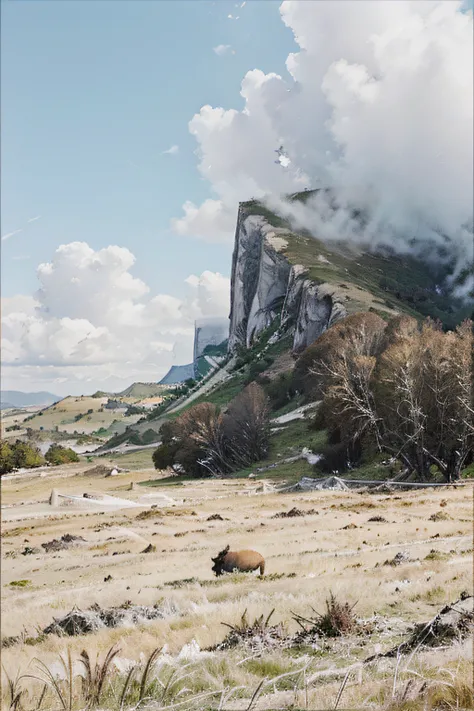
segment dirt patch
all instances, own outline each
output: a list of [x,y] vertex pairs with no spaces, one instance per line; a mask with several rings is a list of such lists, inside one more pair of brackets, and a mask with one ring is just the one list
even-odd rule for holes
[[163,619],[171,614],[177,614],[177,609],[171,604],[157,604],[153,606],[133,605],[129,600],[120,606],[108,608],[101,608],[97,603],[86,610],[75,608],[62,618],[58,619],[54,618],[54,622],[43,630],[43,634],[54,634],[60,636],[73,636],[94,633],[103,628],[130,627],[157,619]]
[[319,513],[316,509],[310,509],[306,511],[301,510],[294,506],[292,509],[286,512],[280,512],[273,515],[272,518],[276,519],[301,517],[309,515],[315,515]]
[[69,534],[65,534],[59,539],[54,539],[51,541],[41,544],[46,552],[53,552],[70,549],[70,548],[80,544],[86,542],[82,536],[76,536]]

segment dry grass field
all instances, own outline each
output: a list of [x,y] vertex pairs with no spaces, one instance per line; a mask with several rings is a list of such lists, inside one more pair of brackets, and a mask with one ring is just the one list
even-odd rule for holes
[[[178,486],[144,487],[138,484],[150,479],[150,471],[140,470],[109,478],[82,476],[91,465],[80,464],[41,478],[26,477],[2,482],[2,708],[10,708],[11,693],[6,674],[12,681],[14,694],[23,689],[16,709],[80,709],[86,706],[76,674],[85,668],[78,661],[82,650],[101,660],[114,644],[121,648],[108,670],[96,709],[137,708],[145,662],[154,649],[161,648],[143,684],[141,708],[149,708],[306,709],[443,709],[472,708],[472,638],[459,639],[433,647],[422,646],[399,658],[381,658],[362,665],[369,656],[385,652],[410,637],[410,625],[427,622],[464,591],[472,594],[473,486],[385,494],[327,491],[303,493],[262,493],[262,480],[191,481]],[[340,602],[354,604],[354,615],[366,625],[336,638],[318,637],[313,646],[267,642],[264,629],[256,647],[239,643],[230,649],[205,651],[223,641],[230,629],[221,623],[238,624],[245,610],[248,622],[274,611],[269,628],[283,623],[285,640],[301,629],[294,616],[315,617],[314,611],[323,612],[331,591]],[[104,626],[94,632],[67,637],[41,633],[43,629],[75,608],[109,608],[125,604],[159,606],[163,618],[115,628]],[[255,573],[213,577],[211,559],[227,544],[236,549],[254,548],[264,555],[267,569],[262,579]],[[109,495],[141,504],[134,508],[111,509],[81,502],[54,508],[47,504],[53,485],[62,495]],[[42,544],[67,534],[83,537],[84,541],[63,550],[46,552]],[[36,659],[62,678],[57,689],[31,678],[14,679],[23,673],[46,678]],[[126,673],[132,661],[140,664],[123,695]],[[408,556],[399,566],[383,564],[403,550]],[[306,515],[274,517],[295,507]],[[61,665],[60,655],[66,660],[66,672]]]
[[25,425],[37,431],[41,426],[45,430],[53,430],[56,426],[61,431],[69,433],[81,433],[88,434],[101,428],[108,429],[115,420],[120,425],[114,429],[121,431],[138,419],[137,415],[124,418],[126,404],[124,403],[123,408],[116,410],[104,408],[108,398],[78,397],[70,396],[34,415]]

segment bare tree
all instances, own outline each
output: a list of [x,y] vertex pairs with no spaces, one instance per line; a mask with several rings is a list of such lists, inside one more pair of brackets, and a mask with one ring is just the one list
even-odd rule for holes
[[225,473],[229,471],[231,466],[227,452],[226,439],[224,428],[224,419],[218,407],[210,403],[202,403],[191,408],[180,417],[177,423],[180,438],[185,440],[189,437],[202,451],[202,455],[199,460],[200,464],[211,472]]
[[414,470],[424,479],[431,477],[430,467],[435,464],[447,481],[457,478],[472,452],[474,440],[472,397],[472,322],[465,322],[455,332],[443,333],[435,323],[427,321],[420,331],[403,336],[393,343],[381,356],[377,372],[377,385],[376,398],[377,410],[383,421],[383,441],[384,447],[403,460],[410,469]]
[[[367,312],[353,314],[340,321],[326,331],[310,346],[301,355],[295,367],[294,376],[295,386],[301,391],[305,393],[308,399],[321,399],[330,385],[334,383],[332,370],[335,363],[343,357],[351,359],[357,356],[375,356],[381,351],[386,324],[382,318],[376,314]],[[338,373],[335,379],[339,379]]]
[[251,383],[230,403],[225,418],[225,429],[227,437],[227,443],[233,462],[239,467],[245,467],[256,461],[264,458],[268,452],[269,436],[269,405],[268,400],[262,388],[257,383]]
[[354,452],[363,440],[373,440],[378,450],[382,450],[380,418],[377,414],[373,394],[373,374],[376,363],[376,355],[380,349],[386,324],[382,319],[373,314],[356,314],[357,318],[351,317],[340,323],[336,334],[329,338],[309,368],[309,374],[319,379],[320,384],[325,383],[324,403],[321,413],[325,421],[321,423],[341,441],[347,443]]

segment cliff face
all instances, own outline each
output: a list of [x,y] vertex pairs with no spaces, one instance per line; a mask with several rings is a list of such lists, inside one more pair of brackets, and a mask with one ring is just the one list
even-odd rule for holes
[[268,327],[281,311],[281,325],[284,330],[294,334],[293,349],[299,352],[311,343],[334,322],[346,315],[343,300],[334,288],[327,284],[318,285],[307,277],[307,271],[303,265],[292,265],[284,253],[287,243],[284,236],[287,230],[273,227],[261,216],[247,214],[241,206],[238,217],[232,266],[229,350],[234,352],[238,344],[250,347],[258,334]]

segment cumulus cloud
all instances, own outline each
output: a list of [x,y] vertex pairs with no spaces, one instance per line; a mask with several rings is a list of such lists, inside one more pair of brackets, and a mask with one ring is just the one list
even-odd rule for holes
[[235,54],[235,52],[232,48],[231,45],[227,45],[221,44],[213,48],[213,51],[219,56],[223,56],[230,53]]
[[[449,0],[387,0],[383,2],[345,0],[309,2],[302,0],[287,0],[280,5],[281,20],[290,28],[300,49],[287,57],[288,78],[254,69],[245,75],[240,92],[246,103],[241,111],[205,106],[191,120],[188,127],[198,144],[199,172],[210,183],[214,196],[200,205],[185,203],[183,216],[173,221],[173,228],[180,234],[221,241],[232,240],[238,202],[254,197],[276,196],[310,187],[332,187],[342,211],[336,221],[328,218],[330,206],[316,202],[295,215],[303,224],[323,229],[322,237],[340,236],[378,243],[387,241],[401,250],[409,249],[413,237],[444,242],[447,236],[461,264],[472,244],[473,144],[473,26],[472,13],[461,13],[461,3]],[[350,218],[354,205],[368,212],[368,228],[362,231]],[[284,148],[284,161],[274,155],[280,145]],[[326,210],[326,220],[313,213]]]
[[96,251],[83,241],[59,246],[50,262],[39,265],[37,272],[40,286],[34,297],[20,295],[2,300],[2,339],[3,379],[19,388],[24,380],[30,389],[51,382],[59,393],[72,390],[89,382],[88,388],[104,388],[103,381],[118,387],[136,380],[157,381],[170,366],[192,360],[194,320],[207,315],[228,316],[230,288],[229,279],[219,274],[206,271],[199,275],[190,275],[184,283],[185,297],[181,299],[165,294],[152,295],[148,286],[130,273],[136,258],[128,249],[112,246]]

